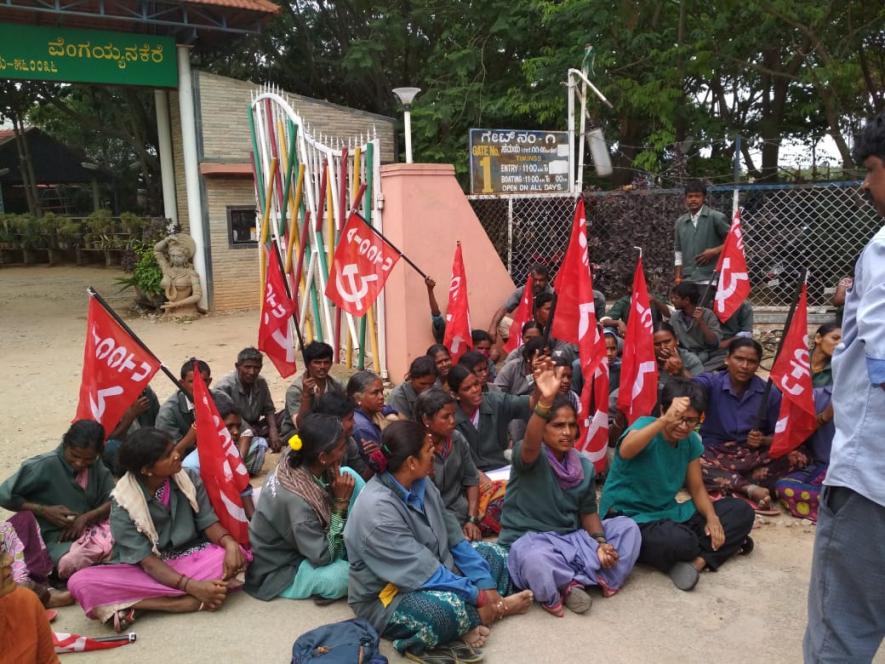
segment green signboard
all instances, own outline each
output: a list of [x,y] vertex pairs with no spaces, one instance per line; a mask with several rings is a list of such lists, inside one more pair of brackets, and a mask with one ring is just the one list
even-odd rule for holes
[[0,23],[0,78],[131,85],[162,88],[177,88],[178,82],[175,41],[171,38],[140,34]]

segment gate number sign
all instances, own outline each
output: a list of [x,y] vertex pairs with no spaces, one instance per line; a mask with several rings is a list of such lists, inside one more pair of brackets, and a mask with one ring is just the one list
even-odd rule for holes
[[569,153],[568,133],[563,131],[480,129],[474,128],[469,131],[471,194],[563,193],[569,191],[568,158]]

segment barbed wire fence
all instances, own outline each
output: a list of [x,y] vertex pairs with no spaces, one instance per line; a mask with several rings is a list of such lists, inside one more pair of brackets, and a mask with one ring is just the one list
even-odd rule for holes
[[[756,309],[786,309],[794,295],[797,280],[802,267],[809,267],[809,304],[820,312],[829,307],[834,285],[843,277],[851,275],[859,252],[881,225],[872,205],[863,199],[858,181],[790,185],[738,185],[738,195],[752,290],[751,301]],[[665,297],[673,278],[673,223],[684,210],[682,189],[643,189],[630,191],[584,193],[588,216],[590,256],[594,266],[595,284],[611,301],[629,292],[636,256],[635,246],[641,246],[650,290]],[[536,195],[517,196],[471,195],[468,199],[516,284],[524,283],[530,265],[537,262],[547,264],[555,274],[566,250],[574,209],[574,198],[569,195]],[[731,217],[734,186],[722,185],[709,188],[707,204]]]

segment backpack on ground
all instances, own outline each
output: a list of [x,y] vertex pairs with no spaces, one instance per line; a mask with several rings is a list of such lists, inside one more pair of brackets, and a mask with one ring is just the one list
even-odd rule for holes
[[379,652],[379,634],[366,620],[355,618],[335,623],[321,626],[305,633],[298,637],[293,646],[291,664],[387,664],[389,660]]

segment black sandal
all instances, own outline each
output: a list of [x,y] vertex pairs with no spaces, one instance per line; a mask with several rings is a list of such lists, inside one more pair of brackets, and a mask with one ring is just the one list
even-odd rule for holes
[[484,661],[484,656],[481,650],[473,647],[463,642],[454,642],[438,649],[443,650],[450,651],[452,656],[460,663],[465,664],[474,664]]
[[423,664],[458,664],[458,659],[453,655],[449,649],[438,648],[426,650],[420,654],[408,650],[404,653],[404,657],[409,660]]

